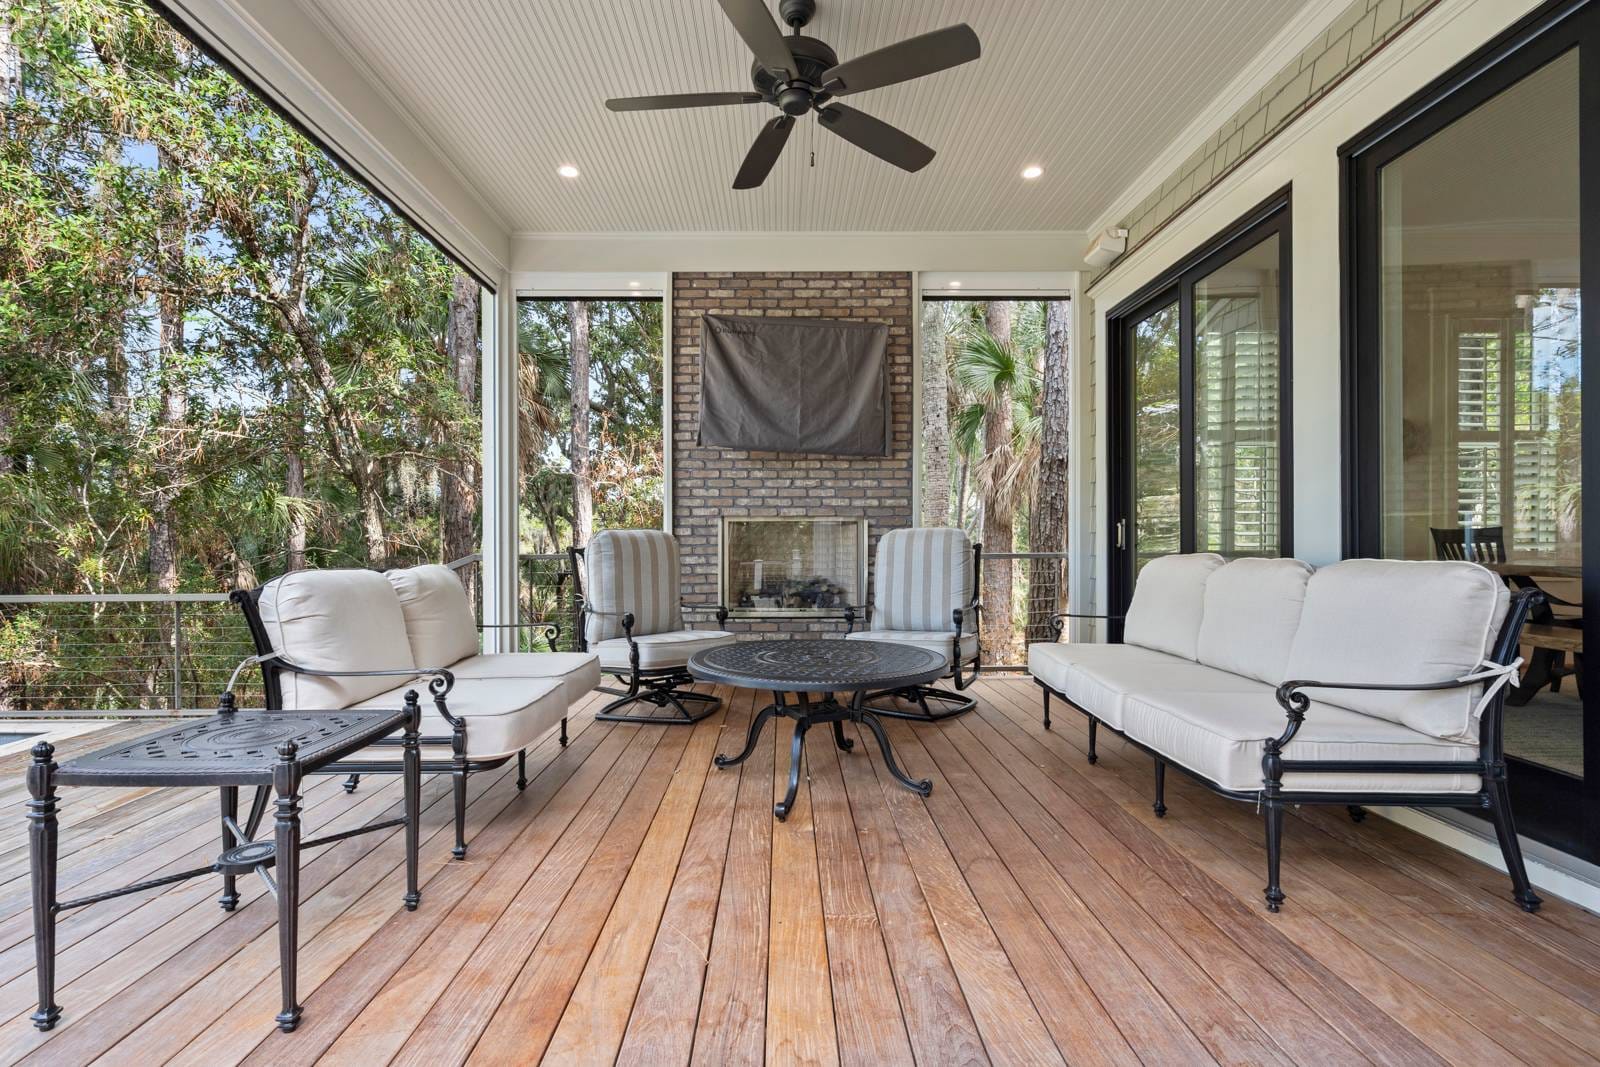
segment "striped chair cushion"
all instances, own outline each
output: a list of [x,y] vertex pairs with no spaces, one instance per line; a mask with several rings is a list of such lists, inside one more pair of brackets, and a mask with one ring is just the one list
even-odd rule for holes
[[966,612],[964,627],[971,630],[977,623],[968,607],[974,594],[972,544],[963,530],[946,528],[895,529],[883,535],[877,546],[872,629],[891,631],[952,631],[952,610],[959,608]]
[[604,531],[595,535],[586,550],[586,614],[585,635],[589,645],[624,636],[622,614],[633,613],[635,636],[683,630],[680,607],[679,550],[673,535],[657,530]]

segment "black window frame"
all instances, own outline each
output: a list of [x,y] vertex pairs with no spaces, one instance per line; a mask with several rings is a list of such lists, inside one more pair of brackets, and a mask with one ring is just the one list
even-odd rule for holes
[[1279,238],[1279,554],[1293,555],[1293,367],[1292,186],[1286,186],[1251,209],[1189,255],[1111,309],[1107,315],[1109,467],[1108,512],[1105,532],[1109,555],[1109,600],[1113,612],[1123,611],[1132,600],[1135,559],[1132,542],[1134,491],[1134,450],[1132,330],[1151,313],[1176,303],[1179,309],[1180,552],[1195,551],[1195,395],[1194,288],[1198,282],[1274,235]]

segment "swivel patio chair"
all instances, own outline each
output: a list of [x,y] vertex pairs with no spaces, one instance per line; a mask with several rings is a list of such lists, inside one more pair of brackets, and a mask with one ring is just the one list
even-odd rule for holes
[[[948,528],[913,528],[888,531],[879,539],[867,629],[856,631],[854,611],[848,611],[846,639],[907,643],[928,649],[944,656],[955,691],[925,684],[867,695],[879,716],[935,721],[961,714],[975,707],[975,700],[963,692],[977,675],[980,663],[978,586],[981,568],[981,546],[973,544],[963,530]],[[904,710],[895,701],[913,704],[918,710]]]
[[[570,547],[578,612],[577,633],[580,649],[598,654],[601,670],[615,677],[625,688],[600,688],[619,698],[604,707],[595,717],[603,721],[657,724],[690,724],[714,712],[720,698],[686,689],[693,680],[686,667],[693,653],[735,641],[735,635],[724,630],[698,630],[685,626],[680,591],[680,560],[677,540],[668,532],[649,530],[622,530],[598,532],[587,547]],[[624,713],[621,709],[637,704],[672,710],[676,714]],[[729,613],[720,605],[715,611],[719,626],[725,625]]]

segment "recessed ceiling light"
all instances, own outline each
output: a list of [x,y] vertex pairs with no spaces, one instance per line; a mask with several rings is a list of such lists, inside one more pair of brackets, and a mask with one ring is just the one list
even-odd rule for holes
[[1021,177],[1026,180],[1032,180],[1036,179],[1042,175],[1043,171],[1041,166],[1035,164],[1026,166],[1021,172]]
[[960,280],[949,281],[948,286],[950,288],[960,288],[962,284]]
[[558,175],[570,179],[579,177],[579,171],[577,167],[571,164],[563,164],[558,167]]
[[640,288],[641,284],[638,280],[632,280],[627,283],[629,288],[635,289]]

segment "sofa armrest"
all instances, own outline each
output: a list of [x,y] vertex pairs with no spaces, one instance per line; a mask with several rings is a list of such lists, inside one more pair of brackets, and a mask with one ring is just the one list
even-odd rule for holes
[[1280,750],[1296,733],[1310,706],[1311,698],[1302,691],[1308,689],[1338,689],[1395,692],[1435,692],[1485,684],[1485,692],[1477,708],[1479,712],[1505,685],[1517,685],[1517,673],[1523,662],[1519,656],[1507,665],[1486,661],[1476,670],[1455,679],[1430,683],[1329,682],[1310,680],[1290,680],[1279,685],[1275,692],[1276,699],[1285,712],[1288,720],[1287,730],[1276,741]]
[[1125,615],[1117,614],[1106,614],[1064,612],[1051,614],[1050,624],[1054,633],[1059,637],[1063,631],[1066,620],[1075,618],[1111,621],[1121,621],[1125,619]]
[[279,668],[294,673],[320,677],[429,677],[428,690],[441,716],[454,727],[459,722],[446,708],[446,698],[455,684],[454,674],[444,667],[426,667],[362,670],[332,670],[308,667],[294,662],[282,653],[274,652],[259,658],[260,662],[273,661]]

